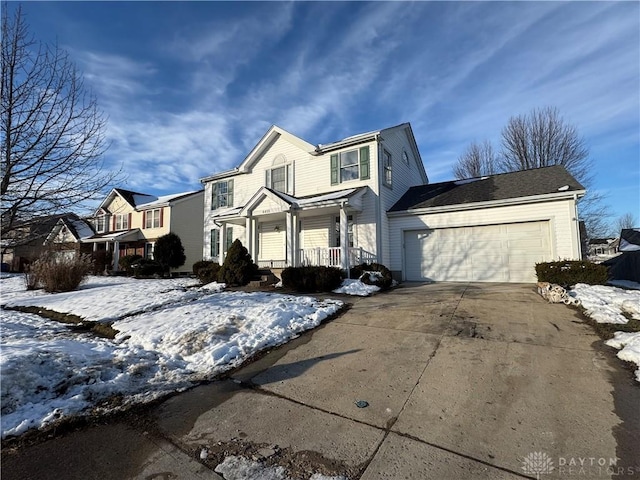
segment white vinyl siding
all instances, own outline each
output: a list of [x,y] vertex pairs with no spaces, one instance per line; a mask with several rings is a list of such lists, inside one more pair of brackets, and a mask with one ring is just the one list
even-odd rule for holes
[[301,248],[326,248],[330,246],[330,232],[332,221],[332,216],[318,216],[316,217],[306,217],[301,220],[302,229],[301,240]]
[[259,260],[286,260],[286,255],[285,226],[284,222],[266,222],[260,224],[259,237]]

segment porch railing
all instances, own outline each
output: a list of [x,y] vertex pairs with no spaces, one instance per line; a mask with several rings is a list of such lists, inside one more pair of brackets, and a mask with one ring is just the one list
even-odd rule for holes
[[255,263],[261,268],[270,268],[283,269],[289,266],[286,260],[259,260]]
[[[341,247],[335,247],[323,248],[319,247],[317,248],[300,249],[299,256],[301,265],[313,265],[338,267],[342,267],[341,254]],[[348,256],[348,262],[350,266],[365,263],[375,262],[377,259],[376,255],[361,248],[354,247],[350,247],[347,252]]]

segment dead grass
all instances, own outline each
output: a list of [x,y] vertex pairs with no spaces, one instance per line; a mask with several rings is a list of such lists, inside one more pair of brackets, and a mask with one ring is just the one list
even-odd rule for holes
[[54,320],[58,322],[71,325],[71,330],[81,333],[89,332],[99,337],[103,338],[114,339],[118,331],[109,324],[85,320],[81,317],[75,314],[63,313],[36,306],[16,306],[14,307],[2,307],[8,310],[13,310],[22,312],[35,314],[48,319]]

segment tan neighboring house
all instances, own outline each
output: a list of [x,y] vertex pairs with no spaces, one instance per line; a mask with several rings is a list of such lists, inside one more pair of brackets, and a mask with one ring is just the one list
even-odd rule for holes
[[186,261],[182,267],[172,270],[172,273],[183,272],[191,272],[193,263],[202,259],[202,245],[203,191],[196,191],[173,194],[159,197],[118,188],[114,188],[100,205],[91,220],[96,234],[82,241],[93,245],[92,251],[107,250],[113,254],[112,270],[119,271],[118,260],[121,256],[137,254],[153,260],[154,245],[158,238],[170,232],[179,236],[185,251]]
[[74,214],[71,214],[60,218],[53,227],[51,231],[44,241],[44,246],[53,251],[60,257],[72,258],[80,255],[92,253],[91,245],[83,242],[96,234],[89,220],[83,219]]
[[474,281],[535,282],[534,263],[564,258],[581,259],[581,251],[576,203],[586,190],[562,167],[557,166],[452,182],[430,183],[410,123],[352,136],[333,143],[314,145],[276,126],[272,126],[236,168],[205,177],[203,251],[204,258],[222,262],[233,239],[240,239],[261,267],[282,268],[287,266],[318,265],[345,267],[365,261],[384,263],[399,281]]

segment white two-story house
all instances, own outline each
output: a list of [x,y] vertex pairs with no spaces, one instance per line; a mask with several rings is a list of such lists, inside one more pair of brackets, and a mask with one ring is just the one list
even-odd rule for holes
[[430,184],[410,123],[352,136],[330,144],[313,145],[276,126],[271,127],[237,168],[204,177],[204,223],[203,258],[221,262],[233,240],[240,239],[258,265],[278,269],[288,266],[326,265],[344,268],[363,262],[385,263],[399,280],[534,281],[534,262],[559,258],[581,258],[575,204],[585,190],[561,167],[498,175],[467,181]]
[[235,238],[240,239],[260,266],[278,268],[308,264],[345,267],[363,261],[385,262],[389,257],[389,230],[386,212],[411,186],[428,183],[428,179],[409,123],[350,137],[338,142],[315,146],[275,126],[271,127],[255,147],[237,168],[209,176],[201,180],[205,187],[205,222],[204,257],[222,262],[227,249]]

